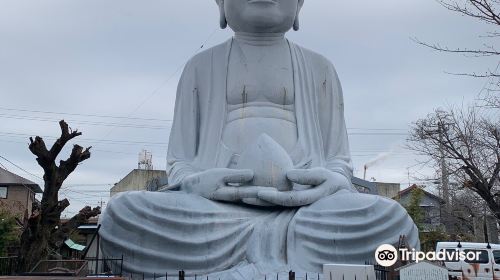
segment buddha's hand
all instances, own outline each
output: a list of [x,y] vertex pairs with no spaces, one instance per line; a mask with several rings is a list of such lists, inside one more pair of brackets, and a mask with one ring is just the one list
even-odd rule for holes
[[320,167],[307,169],[294,169],[287,172],[287,178],[294,183],[302,185],[309,185],[312,187],[305,190],[295,190],[282,192],[274,190],[263,190],[258,192],[258,198],[265,201],[276,205],[292,207],[307,205],[311,204],[322,198],[335,193],[340,190],[344,189],[350,191],[354,191],[350,181],[342,174]]
[[241,184],[247,183],[253,179],[254,173],[251,169],[240,169],[242,170],[223,168],[213,168],[186,176],[182,181],[181,189],[189,193],[195,193],[208,199],[235,202],[247,198],[256,198],[259,191],[263,189],[262,187],[242,186],[238,186]]

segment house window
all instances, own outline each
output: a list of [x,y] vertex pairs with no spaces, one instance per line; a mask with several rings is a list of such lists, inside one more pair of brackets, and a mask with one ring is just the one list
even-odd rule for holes
[[7,191],[8,187],[4,186],[1,186],[0,189],[0,199],[6,199],[7,197]]

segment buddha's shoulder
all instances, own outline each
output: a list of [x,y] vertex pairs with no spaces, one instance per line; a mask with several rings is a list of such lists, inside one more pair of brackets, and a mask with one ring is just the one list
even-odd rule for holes
[[331,71],[335,72],[335,68],[332,62],[327,58],[323,55],[307,48],[299,45],[295,43],[292,43],[296,48],[300,50],[304,57],[307,61],[314,69]]
[[210,67],[214,61],[223,61],[227,55],[230,47],[230,40],[224,42],[217,45],[211,47],[199,52],[192,57],[191,57],[186,66],[189,67],[199,68]]
[[[194,69],[198,69],[198,70],[206,68],[210,70],[214,62],[215,63],[225,62],[230,51],[231,45],[231,39],[228,40],[215,46],[206,49],[198,53],[191,58],[187,63],[186,68]],[[302,54],[310,66],[312,66],[315,71],[326,71],[335,74],[335,69],[332,63],[329,59],[322,55],[316,52],[292,42],[290,42],[291,45],[299,50]]]

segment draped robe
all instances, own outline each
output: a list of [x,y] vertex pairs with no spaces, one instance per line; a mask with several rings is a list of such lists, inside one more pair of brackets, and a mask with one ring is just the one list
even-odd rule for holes
[[[183,269],[189,274],[212,274],[221,279],[251,279],[269,273],[291,269],[304,272],[320,272],[324,263],[363,263],[374,260],[374,250],[383,243],[396,244],[401,234],[405,235],[410,246],[419,248],[418,232],[407,212],[395,201],[379,196],[341,191],[307,206],[290,208],[282,207],[260,207],[214,201],[180,191],[162,192],[131,192],[119,194],[110,201],[100,220],[103,253],[110,256],[125,255],[124,270],[131,272],[151,274],[162,274]],[[169,185],[178,185],[186,175],[215,167],[226,167],[233,154],[222,145],[221,137],[226,118],[226,99],[228,62],[232,44],[231,40],[198,54],[187,63],[179,83],[167,158]],[[297,146],[290,154],[296,168],[323,167],[351,178],[352,172],[348,141],[344,118],[342,90],[336,73],[331,63],[322,56],[289,42],[295,91],[295,110],[298,134]]]

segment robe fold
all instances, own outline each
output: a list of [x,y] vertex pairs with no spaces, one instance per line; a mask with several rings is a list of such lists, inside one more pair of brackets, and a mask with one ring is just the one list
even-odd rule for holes
[[[213,279],[263,279],[291,269],[299,273],[320,273],[324,263],[362,264],[373,261],[376,248],[382,244],[397,244],[401,235],[405,235],[410,246],[419,249],[418,230],[406,211],[397,202],[380,196],[340,191],[307,206],[291,208],[281,207],[257,207],[213,201],[180,191],[161,192],[131,192],[117,194],[110,202],[100,218],[103,255],[108,256],[124,256],[123,269],[127,272],[163,275],[168,272],[172,275],[182,269],[189,275],[208,275]],[[226,118],[226,93],[228,62],[232,44],[230,40],[194,56],[187,64],[179,82],[167,159],[170,186],[179,184],[186,175],[213,167],[227,167],[233,154],[220,144]],[[295,110],[298,134],[297,146],[290,155],[296,168],[308,168],[321,166],[342,174],[351,180],[352,172],[347,135],[344,118],[342,90],[336,73],[331,63],[321,56],[289,42],[292,61],[295,92]]]

